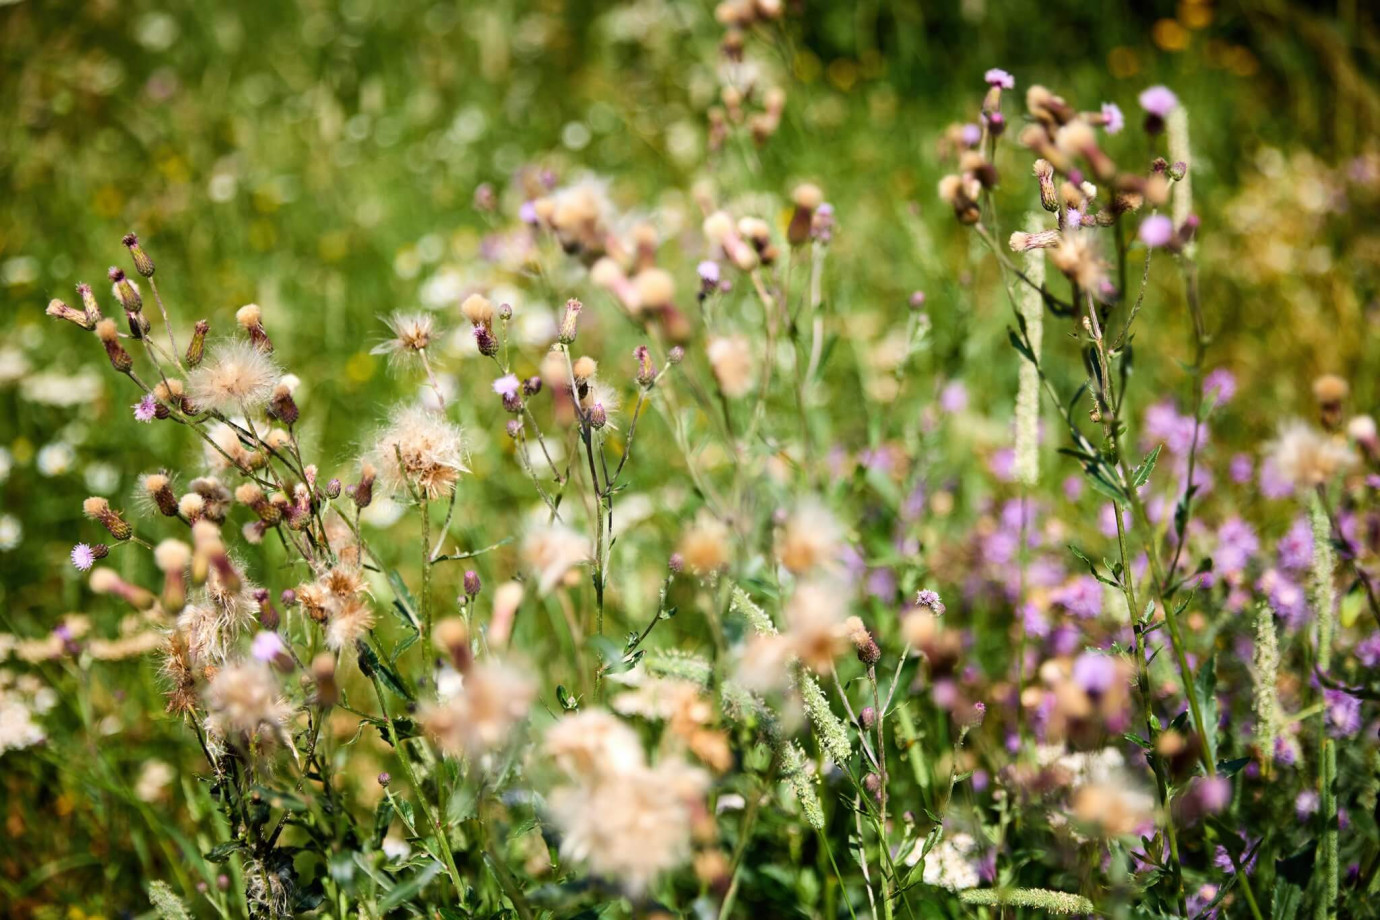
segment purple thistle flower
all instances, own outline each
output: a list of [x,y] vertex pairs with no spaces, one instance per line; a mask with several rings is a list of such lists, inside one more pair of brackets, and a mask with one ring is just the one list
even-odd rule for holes
[[1251,558],[1259,550],[1259,540],[1253,529],[1242,519],[1234,516],[1226,521],[1218,528],[1216,552],[1214,558],[1216,572],[1223,574],[1234,574],[1244,571]]
[[519,213],[519,218],[522,222],[531,226],[536,226],[539,221],[534,201],[526,201],[520,206]]
[[1320,796],[1317,791],[1312,789],[1304,789],[1297,794],[1295,801],[1295,810],[1297,818],[1301,822],[1305,821],[1317,812]]
[[264,630],[257,632],[252,642],[251,653],[254,658],[262,662],[271,663],[286,652],[285,646],[280,636],[275,632]]
[[1096,579],[1090,576],[1081,576],[1074,579],[1065,586],[1053,593],[1051,600],[1057,605],[1062,607],[1073,616],[1080,619],[1094,619],[1101,615],[1103,595],[1102,586]]
[[944,614],[946,608],[939,595],[936,591],[929,589],[923,589],[918,592],[915,602],[916,606],[929,609],[933,614],[938,615]]
[[80,571],[85,572],[90,570],[94,564],[96,556],[91,546],[85,543],[78,543],[71,550],[70,557],[72,565]]
[[1114,135],[1120,132],[1125,127],[1125,118],[1120,108],[1115,103],[1107,102],[1101,105],[1101,113],[1105,121],[1104,126],[1106,133]]
[[1014,89],[1015,83],[1014,77],[1005,70],[998,68],[992,68],[987,70],[984,76],[985,81],[988,85],[1008,90]]
[[712,287],[718,284],[720,280],[720,267],[717,262],[710,260],[705,260],[698,263],[697,268],[698,275],[702,283],[707,287]]
[[1272,499],[1281,499],[1293,496],[1295,489],[1294,482],[1282,474],[1272,459],[1267,457],[1261,465],[1259,472],[1259,484],[1262,495]]
[[1368,668],[1374,668],[1380,664],[1380,633],[1373,633],[1355,646],[1355,653],[1362,665]]
[[1236,453],[1229,462],[1229,473],[1233,482],[1243,485],[1250,482],[1254,474],[1254,464],[1252,458],[1246,453]]
[[1115,661],[1109,656],[1098,652],[1086,651],[1074,661],[1072,669],[1072,680],[1087,693],[1094,695],[1104,694],[1114,686],[1118,679],[1118,671]]
[[1341,690],[1324,689],[1327,717],[1331,727],[1330,733],[1335,737],[1349,737],[1356,734],[1361,729],[1361,700]]
[[972,147],[976,147],[981,140],[982,130],[979,125],[972,123],[968,123],[962,126],[960,137],[965,146]]
[[1146,89],[1138,97],[1139,104],[1149,114],[1162,118],[1166,117],[1179,103],[1176,95],[1165,86],[1158,85]]
[[939,403],[942,410],[947,413],[954,414],[964,411],[968,405],[968,396],[966,388],[962,382],[955,380],[945,385],[939,396]]
[[521,384],[518,377],[514,374],[509,374],[495,380],[492,385],[494,392],[506,399],[512,399],[517,397]]
[[133,414],[136,421],[143,423],[149,423],[155,419],[158,404],[155,398],[152,394],[147,394],[137,403],[132,406]]
[[1160,248],[1170,243],[1174,236],[1174,227],[1171,219],[1164,215],[1153,215],[1143,220],[1138,231],[1138,236],[1142,243],[1151,248]]
[[1217,368],[1209,373],[1204,380],[1203,386],[1205,395],[1216,394],[1216,405],[1222,405],[1232,400],[1237,391],[1237,383],[1234,374],[1226,368]]
[[1313,556],[1313,536],[1311,523],[1306,515],[1299,515],[1295,519],[1290,529],[1276,544],[1278,564],[1280,568],[1293,572],[1305,572],[1311,567]]

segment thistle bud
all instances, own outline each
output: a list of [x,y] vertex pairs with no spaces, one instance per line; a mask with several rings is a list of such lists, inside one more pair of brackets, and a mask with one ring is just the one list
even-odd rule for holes
[[185,362],[189,368],[197,367],[201,362],[204,355],[205,341],[209,328],[208,320],[203,319],[197,321],[187,348],[185,356]]
[[175,518],[178,514],[178,500],[172,489],[169,477],[161,473],[154,473],[144,477],[142,481],[144,492],[163,516]]
[[[336,679],[336,667],[335,658],[330,653],[322,652],[312,659],[310,667],[316,690],[316,700],[322,706],[332,706],[339,700],[339,691]],[[372,669],[366,671],[365,656],[360,654],[361,671],[368,676],[372,676]]]
[[675,365],[679,364],[683,361],[685,354],[684,347],[677,345],[670,349],[667,357],[669,365]]
[[361,465],[360,479],[353,489],[352,498],[357,507],[361,509],[368,507],[372,500],[373,487],[377,471],[373,465],[367,462]]
[[103,318],[90,284],[81,283],[76,286],[76,290],[82,300],[86,318],[93,326]]
[[608,420],[606,410],[602,403],[595,402],[588,412],[588,420],[591,427],[596,430],[600,430],[606,426]]
[[531,397],[536,395],[541,392],[543,385],[542,380],[540,376],[532,376],[523,381],[522,385],[523,395],[527,397]]
[[142,299],[138,289],[120,268],[112,266],[108,271],[108,276],[112,284],[113,294],[128,313],[139,313],[142,309]]
[[267,410],[269,417],[276,419],[291,427],[298,420],[299,410],[293,398],[290,387],[281,382],[276,385]]
[[480,578],[476,572],[472,570],[468,570],[464,573],[463,580],[463,586],[466,597],[472,598],[480,593],[482,586]]
[[474,334],[480,353],[485,356],[492,356],[496,354],[499,348],[498,340],[487,326],[477,325],[474,328]]
[[259,607],[258,618],[263,629],[270,631],[276,630],[280,623],[280,615],[273,603],[268,589],[259,588],[253,592],[253,596]]
[[129,251],[137,272],[145,278],[150,278],[154,275],[155,269],[154,263],[141,247],[136,234],[130,232],[123,237],[122,242]]
[[877,717],[876,708],[868,706],[863,708],[859,714],[859,725],[865,731],[871,732],[876,725]]
[[882,792],[882,781],[880,776],[874,772],[870,772],[863,777],[863,785],[868,794],[879,800]]
[[668,571],[673,575],[679,574],[684,571],[685,563],[684,558],[678,551],[671,554],[668,560]]
[[467,671],[472,660],[468,629],[463,621],[458,618],[450,617],[437,622],[434,627],[433,640],[437,648],[447,654],[457,671],[463,672]]
[[341,481],[337,478],[332,478],[327,483],[324,491],[327,498],[334,500],[340,496],[342,489]]
[[650,388],[656,381],[656,369],[652,361],[649,350],[646,345],[639,345],[634,350],[633,354],[638,365],[636,380],[639,385],[645,388]]
[[794,189],[792,196],[795,207],[787,229],[787,240],[791,246],[796,247],[808,242],[814,213],[823,201],[823,195],[818,186],[805,182]]
[[1349,395],[1350,388],[1348,382],[1337,374],[1325,374],[1315,379],[1312,385],[1313,392],[1318,404],[1321,424],[1328,430],[1334,430],[1338,428],[1342,419],[1343,404]]
[[95,330],[103,345],[113,368],[118,372],[128,374],[132,368],[132,358],[119,342],[117,329],[113,320],[103,319],[95,325]]
[[500,320],[505,323],[511,320],[513,313],[513,309],[511,304],[505,302],[500,304],[497,314]]
[[1054,168],[1049,161],[1042,158],[1036,160],[1033,167],[1033,173],[1038,181],[1041,204],[1045,211],[1057,212],[1059,208],[1059,202],[1054,180]]
[[482,326],[487,327],[491,325],[494,313],[491,302],[481,294],[475,293],[466,298],[461,305],[461,310],[464,316],[476,327]]
[[517,418],[507,420],[505,429],[509,437],[515,440],[520,436],[523,430],[523,423],[521,419]]
[[256,304],[249,304],[240,308],[236,314],[236,320],[249,336],[253,345],[264,354],[273,352],[273,347],[262,321],[262,309]]
[[113,510],[105,498],[97,496],[93,496],[86,499],[83,504],[83,511],[86,516],[101,523],[114,539],[121,542],[129,540],[132,535],[132,527],[122,519],[119,513]]
[[571,298],[567,302],[565,311],[559,326],[558,341],[567,345],[574,342],[577,334],[579,317],[584,305],[577,299]]
[[387,772],[380,772],[377,777],[377,781],[380,786],[386,789],[391,784],[391,775]]
[[65,320],[88,330],[94,327],[96,321],[88,319],[87,315],[82,311],[77,310],[61,300],[55,298],[50,301],[46,309],[46,314],[52,317]]

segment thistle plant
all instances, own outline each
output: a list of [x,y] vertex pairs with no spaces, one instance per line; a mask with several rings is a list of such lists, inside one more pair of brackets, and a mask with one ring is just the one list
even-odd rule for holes
[[[1213,363],[1229,328],[1210,295],[1218,220],[1190,139],[1198,117],[1166,86],[1144,89],[1135,119],[1114,102],[1080,103],[994,67],[972,84],[972,121],[949,128],[920,165],[937,173],[942,221],[868,223],[827,169],[795,148],[792,26],[778,2],[721,3],[700,111],[703,153],[677,188],[642,196],[578,163],[579,138],[473,193],[487,233],[472,251],[435,255],[425,304],[386,304],[371,327],[345,330],[357,354],[323,379],[313,324],[268,290],[254,303],[181,304],[156,230],[123,236],[129,266],[44,308],[62,334],[94,354],[135,432],[132,499],[99,487],[71,507],[68,545],[45,565],[68,568],[76,615],[48,609],[52,628],[0,636],[0,754],[45,757],[56,774],[105,795],[155,834],[135,855],[143,875],[133,911],[168,917],[654,917],[1034,915],[1330,917],[1362,912],[1380,866],[1373,808],[1376,591],[1376,426],[1340,375],[1316,380],[1311,403],[1236,457],[1224,453],[1223,417],[1243,411],[1234,373]],[[129,772],[109,741],[118,706],[177,730],[168,755]],[[859,290],[868,262],[908,225],[918,249],[890,289]],[[1009,356],[1011,372],[960,373],[963,351]],[[343,386],[384,357],[395,382]],[[332,415],[332,384],[350,400]]]

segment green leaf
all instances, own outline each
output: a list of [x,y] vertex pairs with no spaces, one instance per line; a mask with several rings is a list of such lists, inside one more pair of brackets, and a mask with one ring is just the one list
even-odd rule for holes
[[393,888],[379,901],[379,908],[381,912],[385,912],[411,899],[442,871],[442,864],[438,861],[433,861],[416,873],[412,877]]
[[421,624],[416,612],[417,604],[407,585],[397,570],[393,569],[388,572],[388,580],[395,597],[394,608],[411,628],[419,631]]
[[1128,497],[1122,489],[1107,479],[1097,470],[1091,467],[1085,467],[1085,473],[1094,489],[1110,499],[1120,507],[1127,507],[1130,503]]
[[1147,482],[1155,466],[1163,445],[1157,445],[1132,472],[1132,487],[1137,490]]
[[1218,707],[1215,695],[1216,685],[1216,655],[1214,654],[1200,670],[1195,679],[1196,690],[1204,725],[1196,726],[1202,736],[1207,749],[1208,756],[1215,761],[1217,752]]
[[1013,330],[1008,329],[1009,340],[1013,347],[1027,360],[1034,365],[1039,365],[1032,352],[1017,333]]
[[1251,762],[1251,758],[1248,757],[1219,762],[1216,766],[1219,774],[1225,777],[1230,777],[1241,771]]
[[362,673],[369,677],[376,676],[396,694],[407,700],[411,701],[415,698],[407,689],[401,678],[391,666],[382,662],[375,651],[363,641],[358,641],[356,646],[359,658],[359,666]]
[[218,864],[226,862],[233,853],[246,849],[245,844],[241,841],[236,840],[219,844],[206,853],[203,857],[209,862]]
[[392,801],[386,797],[380,801],[376,812],[373,831],[371,839],[371,848],[378,849],[386,835],[395,813]]

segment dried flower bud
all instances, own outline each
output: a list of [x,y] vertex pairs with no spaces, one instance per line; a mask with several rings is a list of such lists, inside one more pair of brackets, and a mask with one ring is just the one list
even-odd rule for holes
[[342,491],[342,486],[341,481],[337,478],[332,478],[327,483],[324,491],[327,498],[334,500],[338,498]]
[[197,321],[194,327],[193,333],[186,350],[185,361],[189,368],[196,368],[201,362],[204,355],[206,337],[209,331],[209,324],[207,320],[203,319]]
[[352,498],[357,507],[361,509],[368,507],[372,500],[373,487],[377,472],[374,466],[368,462],[361,464],[361,473],[359,481],[352,490]]
[[285,384],[280,382],[275,387],[267,411],[268,416],[278,420],[291,427],[298,420],[299,410],[293,398],[290,388]]
[[669,365],[675,365],[680,364],[684,358],[685,352],[682,346],[677,345],[670,349],[667,358]]
[[65,320],[88,330],[94,328],[96,320],[89,318],[87,314],[72,307],[60,299],[51,299],[45,313],[52,317]]
[[114,295],[128,313],[139,313],[142,309],[142,299],[138,289],[122,270],[116,267],[111,267],[108,272],[108,276],[111,282]]
[[499,348],[499,342],[490,329],[486,326],[478,325],[474,327],[474,334],[478,347],[479,352],[485,356],[492,356],[496,354]]
[[863,708],[859,714],[859,725],[865,731],[872,731],[876,724],[877,718],[877,713],[875,707],[868,706]]
[[532,376],[523,381],[522,386],[523,396],[530,397],[537,395],[542,390],[543,384],[542,380],[540,376]]
[[171,481],[167,475],[160,473],[155,473],[144,477],[141,482],[145,492],[162,515],[168,517],[176,517],[178,513],[178,500],[171,487]]
[[668,559],[668,571],[673,575],[679,574],[684,571],[685,564],[684,557],[678,552],[673,552]]
[[476,327],[482,326],[489,327],[493,321],[494,311],[491,302],[481,294],[475,293],[467,297],[461,304],[461,312]]
[[480,578],[476,572],[472,570],[468,570],[464,573],[463,580],[463,585],[464,591],[467,597],[472,598],[480,593],[482,586]]
[[119,342],[117,328],[113,320],[107,319],[102,319],[95,325],[95,330],[105,349],[112,366],[116,371],[127,374],[131,371],[133,363],[132,358]]
[[519,418],[508,419],[506,423],[505,429],[509,437],[515,440],[520,437],[523,430],[523,421]]
[[449,617],[441,620],[434,625],[433,640],[437,648],[447,654],[455,668],[462,673],[467,671],[472,660],[468,629],[463,620],[455,617]]
[[577,334],[579,318],[583,305],[578,299],[572,298],[567,301],[565,312],[559,325],[558,336],[558,341],[567,345],[574,342]]
[[76,286],[76,290],[82,300],[86,317],[92,327],[103,318],[90,284],[81,283]]
[[115,540],[122,542],[130,539],[132,535],[132,528],[118,513],[112,509],[106,499],[98,496],[93,496],[86,499],[83,504],[83,511],[86,516],[101,523]]
[[150,278],[154,275],[155,267],[153,262],[140,245],[136,234],[130,232],[123,237],[122,242],[130,252],[133,261],[137,272],[145,278]]
[[249,336],[253,345],[264,354],[273,352],[273,347],[262,321],[262,310],[258,305],[251,303],[240,308],[236,314],[236,320]]
[[638,365],[636,380],[639,385],[645,388],[650,388],[656,381],[656,369],[652,361],[649,350],[646,345],[639,345],[634,350],[633,354]]
[[863,785],[868,794],[880,800],[882,789],[882,779],[876,772],[870,772],[863,777]]
[[795,206],[787,230],[787,240],[791,246],[801,246],[810,239],[810,231],[815,210],[823,203],[823,194],[819,187],[810,183],[804,183],[793,189],[792,198]]
[[1054,168],[1049,161],[1042,158],[1036,160],[1033,167],[1033,173],[1038,183],[1042,208],[1050,212],[1057,212],[1059,204],[1054,181]]
[[589,409],[588,416],[589,425],[595,430],[599,430],[605,427],[608,421],[607,412],[603,404],[597,402]]
[[[339,700],[339,691],[336,679],[336,664],[334,656],[326,652],[322,652],[313,658],[310,665],[313,680],[316,687],[316,698],[318,703],[323,706],[332,706]],[[365,660],[361,654],[361,663]]]

